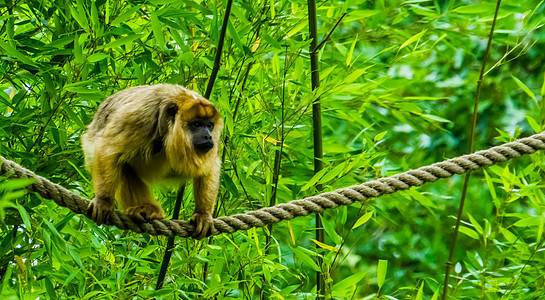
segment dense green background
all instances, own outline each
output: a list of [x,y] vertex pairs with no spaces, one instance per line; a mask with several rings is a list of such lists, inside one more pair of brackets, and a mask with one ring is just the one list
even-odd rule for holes
[[[321,89],[311,92],[307,2],[302,0],[244,0],[233,3],[221,65],[211,98],[225,119],[222,182],[218,203],[220,216],[268,206],[274,187],[273,172],[276,141],[283,141],[280,179],[277,188],[278,203],[316,194],[315,183],[322,183],[328,191],[396,173],[467,153],[476,86],[496,1],[400,0],[318,1],[318,25],[321,42],[332,31],[320,52]],[[394,299],[436,299],[440,293],[461,191],[461,177],[457,177],[325,213],[326,247],[316,251],[314,216],[280,223],[274,227],[272,250],[267,254],[265,242],[266,228],[215,237],[214,242],[179,239],[163,290],[154,290],[166,239],[101,226],[22,189],[28,182],[0,179],[0,299],[160,299],[231,298],[312,299],[316,293],[315,269],[326,271],[328,296],[337,299],[385,298]],[[79,137],[105,97],[129,86],[164,82],[182,84],[203,94],[213,63],[227,1],[160,0],[156,1],[65,0],[49,1],[0,0],[0,154],[86,197],[93,198],[89,172],[84,169]],[[451,293],[456,298],[496,299],[501,298],[536,299],[545,293],[543,154],[539,153],[475,173],[470,181],[467,203],[455,255]],[[504,0],[501,5],[478,111],[476,149],[482,149],[545,129],[544,84],[545,34],[543,30],[545,5],[537,0]],[[319,95],[322,102],[326,175],[313,176],[311,103]],[[170,215],[174,201],[175,188],[161,187],[154,191]],[[192,212],[192,195],[187,193],[181,216],[187,219]],[[324,257],[323,266],[316,265],[318,254]]]

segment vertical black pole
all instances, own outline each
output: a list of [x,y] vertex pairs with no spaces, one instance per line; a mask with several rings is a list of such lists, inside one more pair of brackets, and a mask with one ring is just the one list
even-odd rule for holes
[[[308,0],[309,29],[311,42],[310,49],[311,71],[312,90],[314,91],[320,86],[319,71],[319,65],[317,49],[318,42],[317,31],[317,25],[316,4],[314,0]],[[318,97],[312,105],[313,119],[313,131],[314,153],[314,173],[316,173],[323,169],[323,164],[322,160],[323,156],[322,135],[321,108],[320,100]],[[317,291],[318,295],[317,299],[324,299],[325,291],[325,283],[323,275],[321,271],[318,271],[316,275],[317,277]],[[321,219],[321,214],[316,215],[316,240],[324,243],[325,236]],[[318,256],[317,262],[321,269],[323,261],[321,256]],[[320,185],[317,185],[317,190],[320,191],[324,188]]]

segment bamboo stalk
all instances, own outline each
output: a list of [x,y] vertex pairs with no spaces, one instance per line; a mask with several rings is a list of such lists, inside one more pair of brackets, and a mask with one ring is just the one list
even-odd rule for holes
[[[317,49],[318,46],[316,5],[315,0],[308,0],[309,32],[311,41],[310,48],[311,72],[312,90],[314,91],[320,86],[319,69],[319,65]],[[319,98],[316,98],[312,106],[313,120],[314,163],[314,172],[315,174],[324,168],[322,160],[323,156],[322,133],[321,106]],[[324,299],[325,295],[325,282],[323,272],[317,271],[316,275],[317,289],[317,299]],[[321,219],[322,214],[317,214],[315,219],[316,225],[316,240],[323,243],[325,242],[325,233]],[[322,267],[323,261],[322,257],[319,255],[317,259],[318,266]],[[323,189],[322,185],[318,184],[316,187],[319,192]]]

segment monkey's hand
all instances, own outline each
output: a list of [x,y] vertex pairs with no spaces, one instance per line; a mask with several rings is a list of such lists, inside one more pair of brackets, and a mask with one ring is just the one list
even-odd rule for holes
[[104,224],[108,220],[109,220],[113,212],[114,208],[114,203],[113,199],[110,199],[106,197],[97,197],[92,200],[89,204],[87,212],[87,216],[93,220],[99,225]]
[[192,217],[190,221],[190,223],[195,225],[195,232],[193,233],[193,237],[197,239],[201,239],[210,235],[211,235],[212,231],[213,221],[212,215],[209,213],[197,213],[195,212]]
[[162,208],[154,204],[151,203],[138,206],[130,207],[126,209],[126,213],[130,216],[135,218],[143,222],[146,221],[156,219],[160,219],[165,217],[165,214]]

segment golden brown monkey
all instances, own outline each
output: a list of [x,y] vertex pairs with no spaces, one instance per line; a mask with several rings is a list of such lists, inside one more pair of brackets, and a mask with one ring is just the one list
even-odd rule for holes
[[195,92],[178,85],[160,84],[149,86],[139,86],[120,91],[107,98],[100,106],[86,133],[82,137],[82,143],[85,154],[86,165],[92,174],[95,196],[89,206],[88,215],[100,225],[113,213],[115,198],[128,215],[143,220],[164,218],[165,214],[159,203],[154,200],[148,184],[163,178],[178,177],[184,179],[193,179],[195,210],[191,220],[196,225],[195,237],[203,238],[212,227],[212,215],[219,186],[220,164],[218,153],[220,135],[223,128],[223,121],[213,104]]

